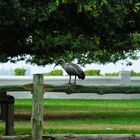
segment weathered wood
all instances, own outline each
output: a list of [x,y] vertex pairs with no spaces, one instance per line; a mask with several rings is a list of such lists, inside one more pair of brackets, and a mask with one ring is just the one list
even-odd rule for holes
[[66,84],[64,85],[44,85],[44,91],[49,92],[66,92],[67,94],[78,93],[95,93],[102,94],[117,93],[123,93],[127,94],[140,93],[140,85],[138,86],[128,86],[112,85],[89,85],[91,86],[87,85],[74,85]]
[[31,140],[31,136],[27,135],[23,135],[15,136],[4,136],[0,135],[0,140]]
[[79,135],[75,134],[69,134],[71,135],[63,134],[65,135],[61,134],[59,136],[59,134],[57,135],[51,135],[50,137],[54,138],[54,140],[131,140],[129,139],[138,140],[140,137],[140,135],[135,135],[127,134],[129,135],[125,134],[83,134],[81,135],[77,134]]
[[[50,140],[51,140],[52,137],[52,140],[132,140],[130,139],[135,140],[140,140],[140,135],[126,134],[68,134],[70,135],[66,134],[53,134],[55,135],[50,135],[49,138],[50,136]],[[43,140],[47,140],[48,140],[48,136],[47,136],[46,135],[46,139],[45,138],[45,136]]]
[[13,135],[14,133],[14,97],[13,97],[9,95],[7,95],[6,104],[6,111],[5,109],[6,115],[6,121],[5,119],[6,123],[6,135]]
[[39,74],[35,74],[34,76],[33,74],[33,91],[32,106],[32,140],[42,140],[43,130],[43,75]]
[[[58,85],[54,85],[44,84],[44,92],[64,92],[68,94],[77,93],[94,93],[103,94],[116,93],[114,94],[120,93],[131,94],[136,93],[140,94],[140,85],[135,85],[137,86],[133,85],[128,86],[114,85],[74,85],[70,84]],[[27,84],[25,85],[14,85],[0,86],[0,95],[1,93],[1,92],[12,91],[32,91],[33,89],[33,85],[31,84]]]
[[[43,136],[42,139],[45,140],[140,140],[140,134],[71,134],[73,135],[65,134],[53,134],[55,135],[51,135]],[[22,135],[24,136],[0,136],[0,140],[31,140],[31,136],[25,135],[26,136]]]
[[14,97],[13,97],[9,95],[4,94],[4,96],[1,96],[0,101],[0,102],[2,106],[1,111],[2,115],[1,119],[5,121],[6,135],[13,135],[14,125]]
[[32,84],[27,84],[23,85],[0,85],[0,95],[2,92],[13,91],[31,91],[32,89]]
[[0,99],[1,111],[0,118],[1,120],[5,120],[6,116],[6,110],[5,112],[6,108],[6,102],[5,101],[7,93],[5,92],[1,92],[0,95]]

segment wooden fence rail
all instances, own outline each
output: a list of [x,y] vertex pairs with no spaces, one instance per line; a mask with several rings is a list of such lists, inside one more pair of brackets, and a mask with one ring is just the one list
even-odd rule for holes
[[[55,85],[43,84],[43,92],[64,92],[68,94],[77,93],[97,93],[102,95],[103,94],[108,94],[113,93],[117,94],[123,93],[128,94],[132,94],[136,93],[140,94],[140,85],[138,86],[139,85],[134,86],[130,85],[125,86],[121,85],[89,85],[77,85],[69,84],[59,85]],[[24,85],[5,85],[7,86],[0,85],[0,95],[2,92],[13,91],[31,91],[32,94],[33,88],[33,84],[26,84]],[[38,88],[40,88],[39,86]]]
[[[45,140],[140,140],[140,135],[138,134],[54,134],[52,135],[42,136],[42,139]],[[27,135],[21,135],[19,136],[0,136],[0,140],[30,140],[32,139],[31,136]]]
[[[9,91],[31,91],[32,95],[33,93],[32,112],[32,140],[42,140],[43,130],[43,93],[46,92],[64,92],[68,94],[77,93],[96,93],[100,94],[119,93],[131,94],[136,93],[140,93],[140,86],[130,86],[114,85],[110,86],[104,85],[74,85],[70,84],[58,85],[49,85],[43,84],[43,75],[41,74],[34,74],[33,77],[33,84],[19,85],[10,85],[0,86],[0,98],[2,93]],[[10,132],[12,132],[13,131],[11,127],[9,125]],[[3,99],[1,97],[0,99],[0,103],[1,103]],[[14,124],[11,122],[10,120],[10,124]],[[56,140],[58,139],[56,138],[55,138]],[[81,136],[80,138],[82,139]],[[8,112],[7,114],[9,114]],[[6,140],[6,136],[5,139]],[[8,140],[10,140],[9,138]]]

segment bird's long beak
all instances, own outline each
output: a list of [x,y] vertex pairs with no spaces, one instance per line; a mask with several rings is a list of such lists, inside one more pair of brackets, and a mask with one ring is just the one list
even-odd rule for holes
[[54,68],[53,69],[58,65],[59,64],[55,64]]

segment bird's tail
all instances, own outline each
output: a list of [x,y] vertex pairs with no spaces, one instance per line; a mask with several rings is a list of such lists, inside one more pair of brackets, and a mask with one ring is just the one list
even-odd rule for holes
[[85,80],[85,73],[83,72],[81,72],[79,76],[78,77],[78,78],[83,80],[84,78]]

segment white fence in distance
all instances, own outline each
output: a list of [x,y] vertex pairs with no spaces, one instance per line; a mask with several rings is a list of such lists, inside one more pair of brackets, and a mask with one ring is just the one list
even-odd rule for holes
[[[130,77],[130,72],[128,71],[121,71],[120,74],[120,76],[86,76],[86,79],[84,80],[78,80],[77,78],[77,84],[84,85],[124,85],[140,85],[140,77]],[[44,94],[44,98],[53,98],[64,99],[62,98],[71,99],[111,99],[140,99],[140,94],[112,94],[99,95],[95,93],[93,94],[89,93],[83,94],[85,93],[77,94],[76,93],[74,94],[68,95],[64,93],[54,93],[48,92],[50,93]],[[17,85],[22,84],[20,85],[32,83],[33,77],[31,76],[0,76],[0,85]],[[68,83],[69,76],[45,76],[44,81],[45,84],[61,84]],[[8,94],[13,95],[15,98],[20,99],[26,98],[30,98],[33,96],[29,93],[31,92],[24,92],[21,94],[18,93],[20,92],[8,92]]]

